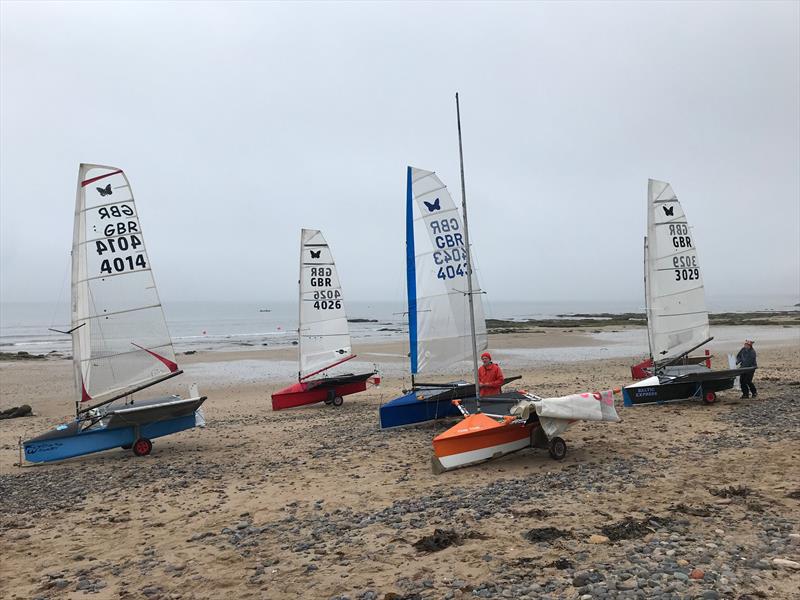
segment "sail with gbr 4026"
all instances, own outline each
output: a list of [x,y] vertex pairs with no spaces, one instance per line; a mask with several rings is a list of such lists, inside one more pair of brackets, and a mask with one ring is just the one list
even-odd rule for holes
[[194,386],[191,398],[183,399],[174,395],[141,401],[133,399],[133,394],[182,373],[178,366],[155,283],[131,187],[124,171],[113,167],[83,164],[79,168],[72,253],[71,329],[67,333],[72,335],[76,396],[76,420],[23,443],[26,459],[32,462],[48,462],[119,447],[132,447],[137,456],[149,454],[152,448],[152,439],[204,424],[200,407],[206,398],[198,395]]
[[272,394],[272,408],[277,410],[321,402],[339,407],[343,402],[344,396],[366,390],[368,383],[379,384],[380,380],[376,370],[357,374],[350,373],[330,375],[327,371],[357,357],[353,353],[341,284],[331,251],[321,231],[312,229],[302,229],[301,234],[299,276],[299,316],[298,339],[299,365],[298,382]]

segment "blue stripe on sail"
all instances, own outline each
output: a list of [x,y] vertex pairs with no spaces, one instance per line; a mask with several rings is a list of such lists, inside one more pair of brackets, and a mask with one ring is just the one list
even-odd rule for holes
[[418,366],[417,347],[417,309],[415,255],[413,218],[412,168],[408,166],[407,171],[407,197],[406,230],[406,252],[407,274],[408,314],[410,346],[411,373],[416,375]]

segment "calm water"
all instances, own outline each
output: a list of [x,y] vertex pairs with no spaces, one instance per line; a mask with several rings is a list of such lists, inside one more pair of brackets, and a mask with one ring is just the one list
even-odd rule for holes
[[[258,303],[252,302],[165,302],[163,304],[170,331],[178,351],[258,348],[264,346],[289,345],[296,339],[297,307],[295,302]],[[1,303],[0,308],[0,351],[43,353],[52,351],[71,352],[71,338],[67,336],[48,331],[49,327],[65,330],[69,328],[69,306],[65,303]],[[575,301],[553,302],[493,301],[484,299],[486,317],[505,319],[551,318],[561,314],[642,312],[642,302],[609,302]],[[368,323],[351,323],[351,335],[356,340],[406,337],[405,303],[399,302],[374,302],[350,301],[347,306],[349,318],[370,319]],[[764,310],[790,310],[799,299],[792,297],[744,297],[709,299],[709,308],[713,312]]]

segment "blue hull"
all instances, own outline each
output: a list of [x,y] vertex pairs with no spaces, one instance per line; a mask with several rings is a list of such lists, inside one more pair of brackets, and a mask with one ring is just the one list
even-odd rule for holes
[[95,427],[62,437],[53,437],[44,440],[24,442],[25,460],[32,462],[50,462],[131,445],[139,438],[153,439],[193,428],[197,424],[194,412],[189,414],[170,419],[139,425],[137,434],[136,427],[118,427],[111,429],[103,427]]
[[445,398],[439,399],[421,400],[417,399],[418,391],[413,391],[381,406],[379,411],[380,417],[380,424],[382,429],[421,423],[441,418],[462,415],[457,407],[452,404],[452,394],[445,394]]

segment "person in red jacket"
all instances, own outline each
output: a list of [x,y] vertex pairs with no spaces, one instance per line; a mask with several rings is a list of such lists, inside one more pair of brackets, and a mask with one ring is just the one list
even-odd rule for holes
[[480,396],[491,396],[501,393],[501,387],[504,381],[504,375],[499,365],[492,362],[491,356],[487,351],[481,355],[482,365],[478,370],[478,374],[480,390]]

